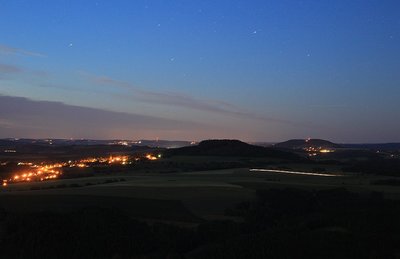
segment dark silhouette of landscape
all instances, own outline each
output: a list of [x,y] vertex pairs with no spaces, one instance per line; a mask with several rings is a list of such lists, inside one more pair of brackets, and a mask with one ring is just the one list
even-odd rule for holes
[[206,140],[198,143],[159,141],[93,140],[8,139],[0,141],[0,173],[3,183],[0,193],[0,241],[4,258],[395,258],[400,253],[398,246],[400,205],[399,150],[395,144],[355,145],[337,144],[324,140],[292,140],[263,147],[235,140]]

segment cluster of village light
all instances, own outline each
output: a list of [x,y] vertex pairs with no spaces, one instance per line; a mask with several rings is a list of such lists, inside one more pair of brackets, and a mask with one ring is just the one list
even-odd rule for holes
[[60,168],[62,167],[62,164],[56,163],[58,164],[44,165],[36,165],[32,163],[24,163],[22,162],[17,164],[20,166],[28,166],[31,168],[25,172],[19,173],[14,175],[8,179],[3,179],[3,184],[1,185],[6,186],[10,183],[26,182],[37,181],[44,181],[53,179],[58,178],[61,174]]
[[[59,177],[62,173],[60,168],[70,167],[74,167],[83,168],[93,166],[94,164],[109,165],[125,165],[132,164],[132,160],[129,156],[108,156],[110,157],[87,158],[75,161],[70,160],[67,162],[49,164],[43,163],[37,164],[30,162],[20,162],[16,165],[30,168],[23,172],[14,174],[10,178],[2,180],[2,186],[6,186],[12,183],[26,182],[39,181],[45,181],[55,179]],[[156,160],[162,157],[159,155],[155,156],[152,154],[148,154],[144,157],[149,160]],[[142,158],[137,157],[133,159],[133,160],[137,161]]]
[[308,153],[309,156],[317,156],[319,152],[323,154],[335,152],[336,151],[332,149],[328,149],[320,147],[307,147],[303,149]]
[[[309,146],[302,149],[307,152],[309,156],[317,156],[319,152],[323,154],[335,152],[335,150],[333,149],[329,149],[321,147],[317,147]],[[304,142],[309,143],[311,140],[311,138],[308,138],[304,140],[306,141]]]

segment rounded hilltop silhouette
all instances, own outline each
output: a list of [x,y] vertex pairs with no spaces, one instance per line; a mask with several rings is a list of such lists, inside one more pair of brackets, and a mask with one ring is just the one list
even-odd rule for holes
[[167,151],[167,155],[175,156],[221,156],[244,157],[268,157],[286,159],[298,159],[299,157],[292,153],[276,149],[272,147],[265,147],[253,145],[243,142],[239,140],[229,139],[213,139],[211,140],[207,140],[201,141],[198,145],[194,146],[189,146],[176,149],[172,149]]

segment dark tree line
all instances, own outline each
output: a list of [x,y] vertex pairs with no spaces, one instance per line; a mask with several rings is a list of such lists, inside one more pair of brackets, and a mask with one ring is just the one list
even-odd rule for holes
[[87,208],[67,213],[53,213],[47,212],[27,214],[10,214],[0,209],[0,242],[2,258],[398,258],[400,238],[400,201],[386,200],[379,192],[363,196],[340,189],[317,191],[309,191],[294,189],[257,190],[257,199],[239,204],[227,211],[227,215],[243,217],[243,221],[203,221],[196,227],[191,228],[162,223],[148,224],[131,218],[119,210],[96,208]]

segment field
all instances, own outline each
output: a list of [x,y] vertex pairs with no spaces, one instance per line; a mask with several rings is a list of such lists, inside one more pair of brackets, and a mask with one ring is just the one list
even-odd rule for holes
[[313,190],[339,188],[344,188],[359,193],[382,192],[386,198],[400,199],[400,188],[393,186],[372,185],[371,182],[381,179],[388,179],[381,176],[348,174],[332,177],[312,176],[265,172],[250,172],[248,168],[178,173],[161,174],[157,173],[128,173],[105,176],[57,180],[40,183],[23,183],[10,185],[0,190],[0,206],[10,212],[53,211],[66,211],[89,206],[121,209],[135,218],[147,220],[159,220],[171,222],[194,223],[206,220],[230,218],[224,215],[225,210],[232,207],[241,202],[254,199],[256,189],[281,188],[292,187]]

